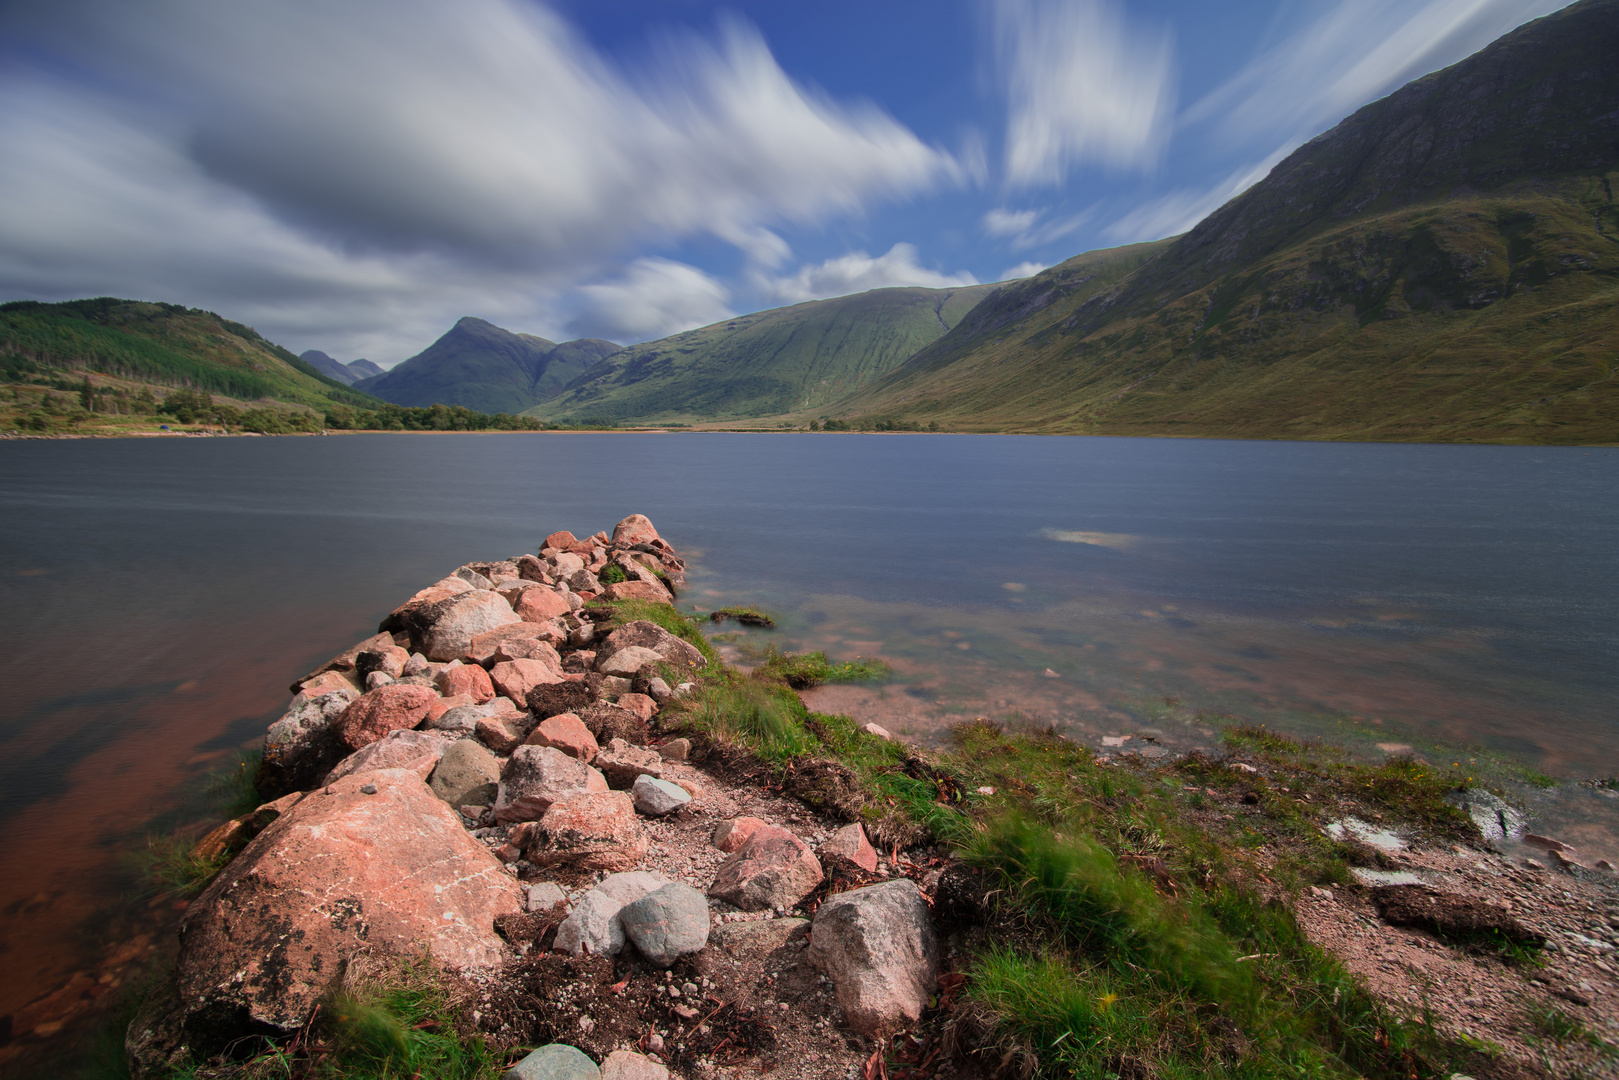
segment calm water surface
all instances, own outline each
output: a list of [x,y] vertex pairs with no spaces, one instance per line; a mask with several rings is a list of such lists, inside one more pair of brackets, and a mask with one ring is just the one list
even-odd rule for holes
[[[1305,733],[1489,747],[1561,776],[1619,773],[1619,449],[1418,446],[965,436],[547,434],[0,443],[0,659],[6,682],[0,718],[0,994],[2,1016],[83,968],[108,941],[159,917],[128,904],[123,858],[152,830],[184,825],[197,783],[282,712],[290,679],[373,630],[382,613],[463,561],[519,554],[555,528],[587,533],[642,511],[693,561],[691,606],[758,602],[783,614],[782,645],[887,658],[897,673],[888,687],[825,690],[817,704],[860,713],[925,742],[964,714],[1051,723],[1078,740],[1135,731],[1182,743],[1208,737],[1200,712],[1244,715]],[[740,658],[763,639],[754,633],[727,642]]]

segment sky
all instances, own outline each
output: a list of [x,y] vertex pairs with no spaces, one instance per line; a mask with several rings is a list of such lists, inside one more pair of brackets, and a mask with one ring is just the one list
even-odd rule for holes
[[1025,277],[1083,251],[1176,235],[1257,181],[1294,148],[1405,82],[1460,60],[1515,27],[1563,6],[1559,0],[776,0],[453,0],[0,0],[0,300],[121,296],[212,309],[290,348],[392,365],[418,352],[467,314],[554,340],[600,336],[626,345],[766,308],[889,286],[949,287]]

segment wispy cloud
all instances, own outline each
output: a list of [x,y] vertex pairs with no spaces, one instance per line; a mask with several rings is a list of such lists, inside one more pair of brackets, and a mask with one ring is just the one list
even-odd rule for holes
[[952,288],[978,284],[976,278],[968,272],[944,273],[919,265],[917,247],[908,243],[897,243],[885,254],[874,257],[861,250],[798,269],[794,275],[775,277],[756,274],[754,283],[761,295],[776,303],[796,303],[890,287],[917,286],[932,288]]
[[1031,277],[1048,268],[1048,264],[1035,261],[1026,261],[1017,265],[1004,270],[997,280],[1002,281],[1016,280]]
[[1290,148],[1283,148],[1257,164],[1243,166],[1207,189],[1182,189],[1170,192],[1142,203],[1103,229],[1103,236],[1120,244],[1152,240],[1186,232],[1209,214],[1265,177]]
[[991,13],[998,64],[1009,106],[1006,140],[1006,176],[1013,186],[1060,184],[1073,164],[1092,161],[1115,167],[1140,167],[1154,163],[1162,149],[1175,105],[1176,87],[1172,45],[1167,32],[1151,32],[1129,26],[1118,6],[1103,0],[992,0]]
[[723,320],[736,314],[728,307],[729,291],[719,282],[694,266],[662,258],[641,258],[616,280],[581,287],[582,308],[568,324],[569,334],[582,337],[598,337],[624,343],[649,340]]
[[1009,239],[1012,250],[1019,251],[1054,242],[1077,231],[1093,217],[1094,207],[1074,214],[1049,220],[1042,220],[1049,211],[1047,208],[1010,211],[1003,208],[994,208],[984,215],[980,223],[982,231],[988,236]]
[[[395,311],[434,326],[467,312],[525,311],[529,323],[565,318],[572,282],[608,271],[626,249],[708,234],[735,244],[760,265],[780,264],[789,255],[772,224],[819,221],[962,180],[957,162],[872,106],[836,102],[788,78],[754,31],[734,23],[710,39],[680,38],[652,68],[630,76],[604,61],[555,14],[526,0],[355,0],[337,5],[310,0],[222,7],[204,0],[154,0],[134,7],[111,0],[23,0],[0,9],[0,48],[8,48],[0,90],[0,290],[13,295],[67,295],[89,286],[256,313],[260,329],[293,345],[398,359],[422,345],[408,324],[382,343]],[[316,336],[332,319],[335,281],[357,340]],[[68,87],[50,73],[70,68],[83,77]]]

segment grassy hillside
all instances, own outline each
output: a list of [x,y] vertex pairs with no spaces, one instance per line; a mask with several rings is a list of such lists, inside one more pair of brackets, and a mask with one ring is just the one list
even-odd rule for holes
[[890,370],[953,327],[996,285],[953,289],[893,288],[755,313],[623,350],[571,385],[566,392],[528,412],[548,418],[591,416],[617,420],[683,421],[746,418],[826,405]]
[[271,400],[320,410],[336,403],[363,407],[377,402],[323,375],[289,351],[267,341],[250,328],[205,311],[169,304],[101,298],[50,304],[22,301],[0,305],[0,352],[10,372],[24,364],[64,373],[97,372],[131,382],[223,395],[240,401]]
[[356,388],[395,404],[424,407],[436,404],[456,405],[491,413],[518,413],[561,391],[563,387],[619,348],[615,343],[597,339],[582,339],[558,344],[534,335],[513,333],[480,319],[467,317],[422,352],[383,374],[356,382]]
[[[1545,442],[1619,442],[1619,211],[1613,195],[1619,162],[1619,0],[1587,0],[1516,31],[1474,56],[1369,106],[1292,154],[1264,180],[1115,282],[1074,286],[1074,261],[1001,291],[949,334],[889,376],[839,404],[834,413],[866,426],[935,423],[955,429],[1290,438]],[[1084,257],[1105,264],[1131,248]]]

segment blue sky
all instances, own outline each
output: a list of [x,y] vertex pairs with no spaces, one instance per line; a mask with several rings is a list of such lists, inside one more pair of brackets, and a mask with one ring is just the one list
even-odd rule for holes
[[1466,56],[1516,26],[1563,5],[1535,0],[1228,0],[1224,4],[1101,0],[843,0],[718,4],[694,0],[273,0],[237,6],[211,0],[0,0],[0,299],[119,295],[212,308],[291,348],[393,364],[422,349],[464,314],[553,339],[597,335],[628,344],[753,310],[889,285],[951,286],[1023,276],[1080,252],[1176,234],[1260,178],[1284,155],[1369,101]]

